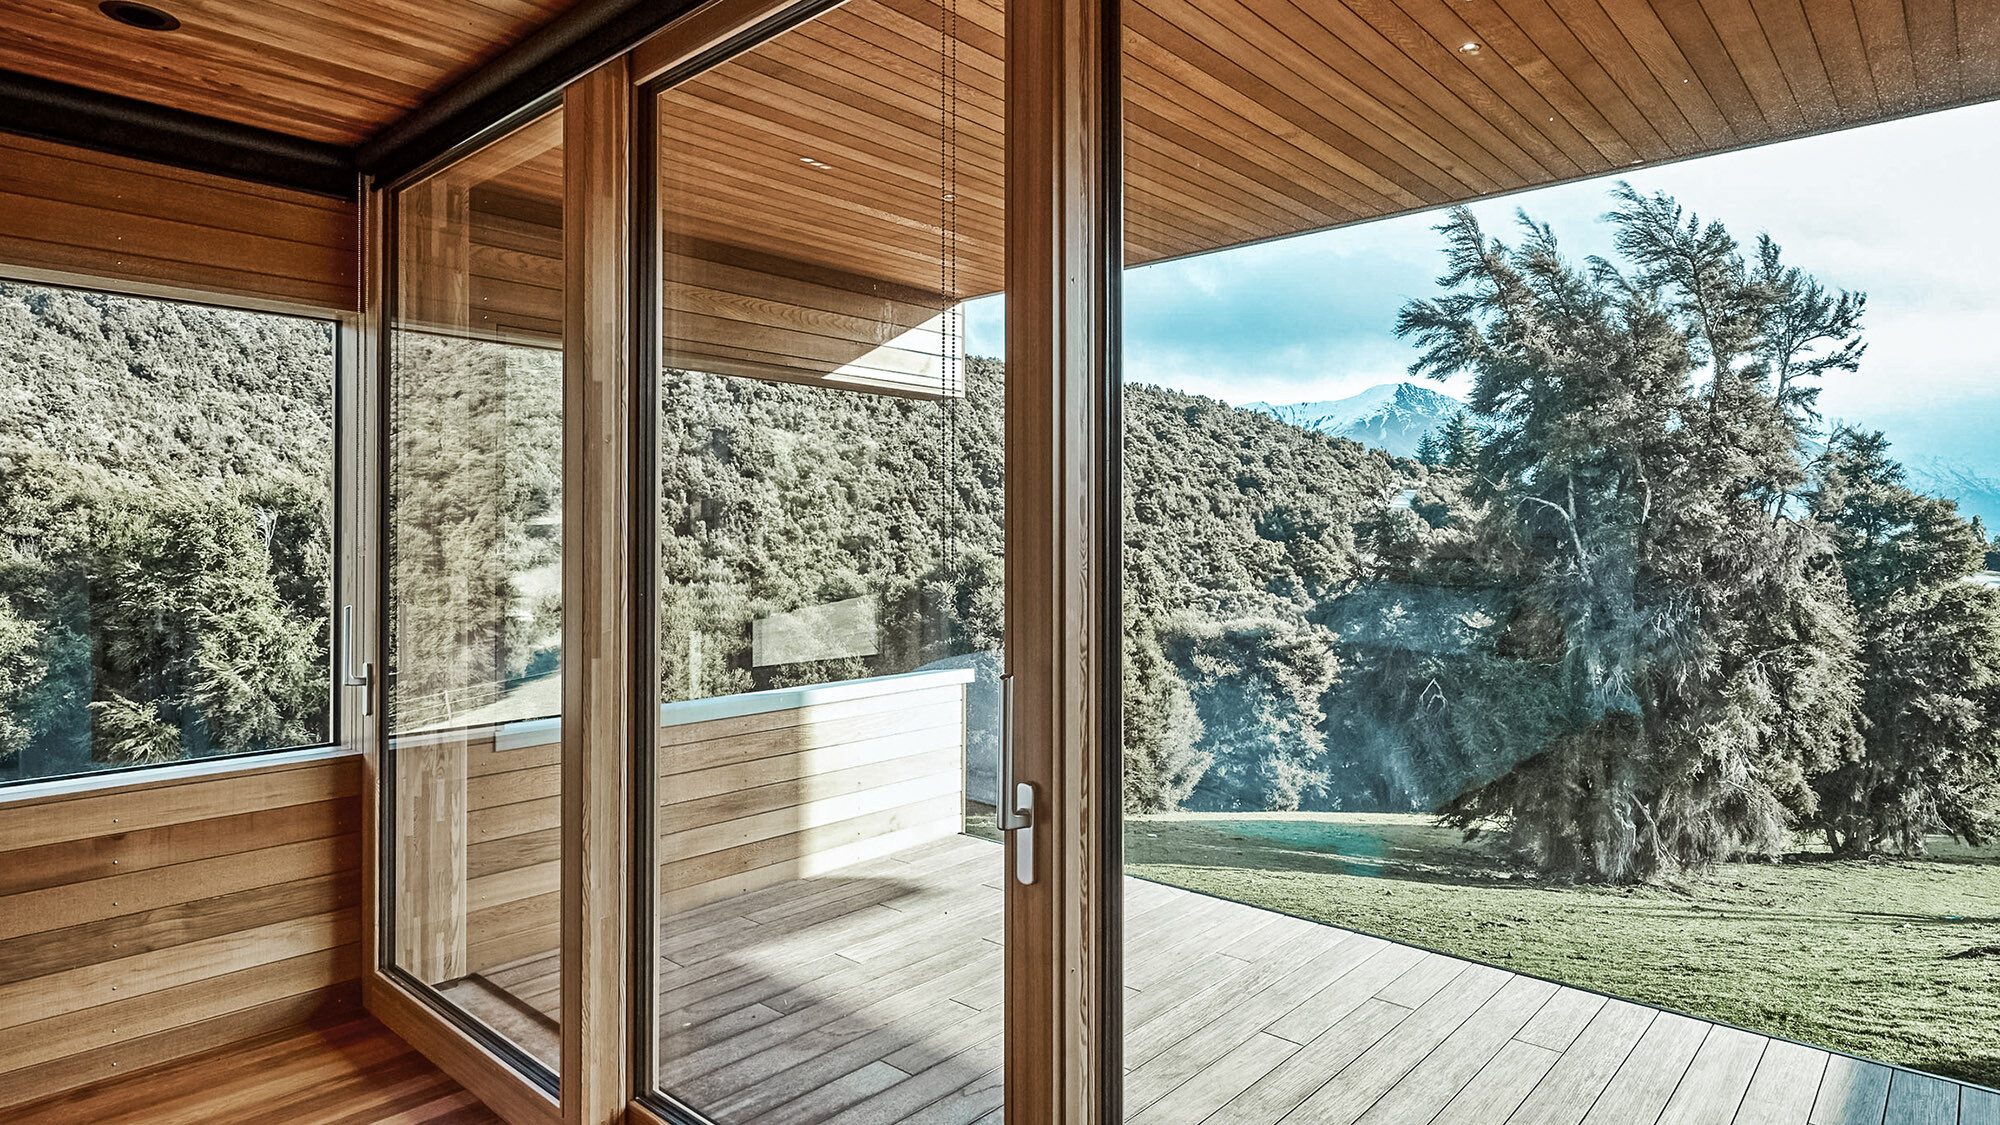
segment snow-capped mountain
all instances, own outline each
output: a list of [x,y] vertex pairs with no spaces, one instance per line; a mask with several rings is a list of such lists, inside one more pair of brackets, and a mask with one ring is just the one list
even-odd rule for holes
[[1343,399],[1282,405],[1258,402],[1244,404],[1244,408],[1264,412],[1303,429],[1351,439],[1399,456],[1413,457],[1423,436],[1466,408],[1459,400],[1422,386],[1406,382],[1379,385]]
[[1961,517],[1980,516],[1990,535],[2000,524],[2000,481],[1984,475],[1964,463],[1936,457],[1919,457],[1904,463],[1907,485],[1914,490],[1956,501]]

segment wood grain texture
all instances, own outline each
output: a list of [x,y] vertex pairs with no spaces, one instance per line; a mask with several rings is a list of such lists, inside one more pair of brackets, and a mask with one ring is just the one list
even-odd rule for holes
[[631,1095],[627,1026],[631,832],[628,760],[636,711],[628,663],[635,639],[652,633],[652,622],[637,620],[631,595],[638,566],[628,528],[649,515],[635,506],[651,492],[635,481],[634,398],[629,331],[632,216],[630,150],[631,84],[625,58],[619,58],[573,83],[564,94],[563,125],[566,157],[563,406],[563,753],[561,757],[560,960],[562,1119],[565,1125],[613,1125]]
[[[1124,5],[1125,261],[1138,264],[1997,96],[2000,92],[2000,18],[1984,3],[1867,0],[1357,0],[1308,5],[1284,0],[1146,0]],[[937,0],[854,0],[671,89],[662,103],[663,194],[677,234],[958,299],[1003,289],[1006,6],[996,0],[962,0],[948,51]],[[729,22],[766,12],[762,0],[715,0],[680,34],[670,28],[642,53],[651,74],[714,39]],[[941,144],[947,134],[953,161],[957,282],[943,295],[938,258],[943,234]],[[940,108],[946,81],[954,83],[955,127],[947,128]]]
[[405,0],[366,0],[337,4],[300,0],[180,0],[170,6],[183,25],[169,34],[136,30],[103,17],[95,4],[40,4],[15,7],[10,16],[8,37],[0,42],[1,67],[316,140],[347,144],[363,141],[575,4],[573,0],[486,0],[477,4],[434,5]]
[[[1338,1125],[1360,1121],[1388,1125],[1577,1125],[1590,1114],[1614,1123],[1693,1121],[1722,1125],[1802,1125],[1821,1087],[1821,1072],[1844,1057],[1159,884],[1126,879],[1125,939],[1129,955],[1124,1054],[1127,1119],[1138,1125]],[[658,1086],[717,1121],[767,1125],[875,1125],[892,1122],[974,1125],[1002,1110],[1001,848],[962,835],[661,916],[658,952]],[[1912,1115],[1890,1108],[1886,1125],[1938,1122],[1984,1125],[2000,1094],[1880,1066],[1882,1098],[1860,1098],[1850,1119],[1881,1125],[1892,1083]],[[547,954],[496,970],[492,979],[544,1014],[557,1011],[557,955]]]
[[[658,818],[659,891],[663,909],[684,910],[764,886],[817,874],[954,834],[963,828],[964,684],[912,687],[912,678],[884,679],[876,690],[837,701],[663,726]],[[561,746],[557,733],[541,744],[496,749],[493,729],[468,733],[464,919],[464,977],[553,949],[559,921]]]
[[350,312],[357,308],[355,208],[350,204],[0,133],[0,263],[103,280],[148,284],[219,299],[238,298],[289,311]]
[[[1120,798],[1096,768],[1109,754],[1104,707],[1117,682],[1116,554],[1108,528],[1115,527],[1121,499],[1106,470],[1119,436],[1111,410],[1114,361],[1108,296],[1115,286],[1120,232],[1116,224],[1115,91],[1106,68],[1119,31],[1110,9],[1097,0],[1012,0],[1005,6],[1005,287],[1010,297],[1006,329],[1005,667],[1014,678],[1013,749],[1017,779],[1034,787],[1033,871],[1017,871],[1018,852],[1008,849],[1005,1090],[1006,1119],[1016,1125],[1107,1125],[1103,1092],[1121,1073],[1109,1007],[1120,990],[1105,920],[1116,916],[1118,856],[1106,851],[1107,823],[1121,816]],[[1001,24],[966,4],[962,24],[974,42]],[[968,261],[959,274],[977,279],[978,265]]]
[[9,1121],[19,1125],[41,1125],[85,1121],[106,1125],[243,1125],[277,1121],[301,1125],[496,1125],[500,1119],[378,1022],[365,1016],[322,1013],[308,1021],[209,1049],[155,1069],[125,1074],[11,1111]]
[[261,766],[252,761],[201,778],[139,778],[5,809],[0,871],[9,872],[0,909],[0,1106],[19,1105],[321,1014],[358,1009],[361,872],[357,759],[344,756]]

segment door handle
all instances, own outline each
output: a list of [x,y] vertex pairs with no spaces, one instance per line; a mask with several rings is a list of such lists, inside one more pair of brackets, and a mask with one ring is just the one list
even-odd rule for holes
[[1014,733],[1014,682],[1011,674],[1001,676],[1001,725],[996,800],[996,824],[1001,831],[1011,833],[1015,856],[1015,875],[1018,882],[1026,885],[1035,883],[1034,845],[1035,789],[1032,783],[1018,780],[1016,776]]
[[371,688],[373,680],[373,662],[364,662],[359,673],[354,671],[353,656],[353,628],[354,606],[350,604],[343,607],[342,616],[342,685],[363,688],[363,715],[372,715],[373,695]]

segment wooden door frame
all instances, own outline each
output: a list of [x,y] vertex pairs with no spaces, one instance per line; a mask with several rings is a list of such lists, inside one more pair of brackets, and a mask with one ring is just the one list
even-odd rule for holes
[[561,1100],[563,1125],[608,1125],[622,1120],[634,1089],[630,1064],[631,754],[640,705],[632,671],[643,666],[635,645],[650,642],[650,623],[638,621],[633,529],[650,514],[640,509],[649,492],[635,474],[636,429],[631,334],[633,89],[625,56],[588,73],[565,89],[565,240],[563,552],[563,709],[561,893]]
[[[1119,685],[1117,295],[1121,258],[1117,0],[1009,0],[1007,15],[1007,662],[1017,693],[1014,726],[1019,777],[1038,788],[1036,881],[1019,883],[1008,857],[1005,1100],[1012,1123],[1114,1125],[1119,1119]],[[649,629],[634,620],[635,559],[629,528],[650,492],[633,473],[640,428],[634,415],[631,293],[645,291],[632,276],[633,101],[640,83],[713,50],[795,6],[790,0],[712,0],[630,54],[580,79],[565,92],[566,188],[565,591],[565,699],[563,870],[563,1096],[559,1105],[381,970],[379,932],[368,926],[367,1006],[515,1125],[595,1125],[627,1119],[630,1099],[651,1089],[651,1077],[634,1067],[629,999],[633,903],[630,751],[638,702],[630,672]],[[362,340],[364,448],[372,451],[371,542],[359,550],[360,565],[381,566],[385,269],[371,259]],[[380,724],[359,715],[348,729],[367,751],[370,782],[379,779]],[[386,248],[385,195],[363,194],[369,247]],[[381,667],[380,586],[370,641]],[[377,793],[371,784],[369,817],[379,827]],[[380,877],[371,838],[369,878]],[[630,1120],[655,1116],[632,1105]]]
[[342,604],[356,605],[356,660],[372,660],[376,673],[367,688],[339,690],[343,743],[360,749],[363,761],[362,1000],[365,1009],[512,1125],[557,1125],[559,1102],[493,1050],[445,1016],[438,1004],[387,972],[381,893],[386,883],[379,837],[386,831],[383,756],[386,731],[382,719],[387,669],[387,546],[389,309],[393,291],[393,188],[367,180],[359,192],[362,309],[354,335],[355,362],[345,367],[351,381],[340,397],[340,450],[353,467],[342,480],[339,558],[342,564]]
[[1006,647],[1016,704],[1013,721],[1017,776],[1037,786],[1035,882],[1020,883],[1008,856],[1005,1102],[1009,1121],[1018,1125],[1117,1125],[1122,1073],[1120,935],[1120,660],[1118,287],[1121,271],[1120,15],[1117,0],[1007,0],[1005,169],[1007,322]]

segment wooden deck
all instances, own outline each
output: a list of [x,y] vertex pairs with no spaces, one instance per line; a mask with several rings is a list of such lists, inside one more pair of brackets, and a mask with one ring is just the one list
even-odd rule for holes
[[[1653,1009],[1211,897],[1134,880],[1127,893],[1126,1118],[1137,1125],[1731,1125],[2000,1125],[2000,1094]],[[666,920],[662,964],[663,1086],[722,1125],[983,1125],[1000,1122],[1001,938],[1000,851],[988,842],[961,836],[820,876],[720,901]],[[553,1015],[548,963],[524,962],[496,979]]]

